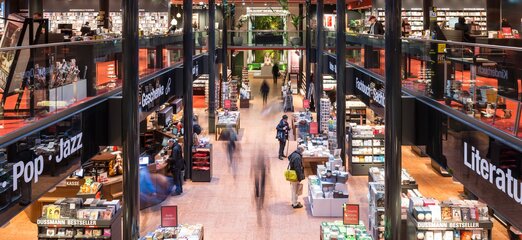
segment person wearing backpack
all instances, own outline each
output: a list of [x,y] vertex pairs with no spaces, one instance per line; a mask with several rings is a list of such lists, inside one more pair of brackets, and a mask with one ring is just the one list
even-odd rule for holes
[[288,138],[290,127],[288,123],[288,117],[287,115],[283,115],[283,116],[276,128],[277,131],[276,138],[279,142],[279,153],[278,157],[281,161],[285,157],[284,153],[284,149],[286,145]]
[[304,206],[299,202],[298,203],[299,188],[301,188],[301,193],[302,191],[302,186],[300,182],[305,179],[304,168],[302,162],[302,154],[304,151],[304,147],[302,146],[298,146],[296,151],[289,155],[288,160],[289,158],[289,170],[292,170],[296,172],[297,177],[296,181],[292,181],[290,182],[291,186],[291,196],[292,206],[294,209],[301,208]]

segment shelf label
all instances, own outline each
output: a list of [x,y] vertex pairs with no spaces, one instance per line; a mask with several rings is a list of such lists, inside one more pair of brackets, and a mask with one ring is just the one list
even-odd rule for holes
[[445,229],[452,228],[460,229],[467,228],[480,228],[480,223],[478,222],[418,222],[417,224],[417,228],[420,229],[428,229],[441,228]]
[[178,225],[178,210],[177,206],[162,206],[161,209],[161,226],[164,227],[177,227]]
[[344,204],[343,209],[343,224],[346,225],[358,225],[359,223],[359,205],[357,204]]

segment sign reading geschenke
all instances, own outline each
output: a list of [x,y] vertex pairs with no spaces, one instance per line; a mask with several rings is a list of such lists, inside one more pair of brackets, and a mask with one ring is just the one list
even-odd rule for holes
[[172,69],[156,78],[141,85],[139,89],[139,104],[141,112],[148,112],[152,111],[156,108],[167,102],[174,94],[174,83],[175,71]]

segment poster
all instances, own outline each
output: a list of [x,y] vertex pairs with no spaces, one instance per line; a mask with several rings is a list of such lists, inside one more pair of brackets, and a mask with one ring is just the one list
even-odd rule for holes
[[343,224],[346,225],[359,225],[359,205],[355,204],[344,204],[343,209]]
[[[17,46],[21,35],[23,27],[23,23],[12,21],[7,21],[5,28],[5,32],[1,40],[0,45],[1,48],[13,47]],[[12,50],[10,51],[0,51],[0,89],[6,91],[7,80],[14,60],[16,51]],[[12,14],[9,18],[13,19]],[[17,21],[21,19],[15,19]]]
[[307,99],[303,99],[303,108],[305,109],[309,109],[310,107],[310,101]]
[[164,227],[177,227],[178,225],[178,210],[177,206],[162,206],[161,209],[161,226]]
[[317,134],[319,133],[318,128],[318,123],[316,122],[311,122],[310,125],[310,134]]

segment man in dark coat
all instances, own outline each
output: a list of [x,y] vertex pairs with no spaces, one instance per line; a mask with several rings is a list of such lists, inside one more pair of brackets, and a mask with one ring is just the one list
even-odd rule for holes
[[288,123],[288,116],[284,115],[280,121],[276,128],[277,129],[277,133],[276,138],[278,139],[279,143],[279,153],[278,157],[281,161],[285,157],[284,153],[284,149],[286,145],[288,138],[290,127]]
[[168,145],[171,150],[171,154],[169,158],[169,162],[171,173],[172,171],[174,182],[175,187],[176,185],[176,189],[175,191],[177,195],[181,194],[183,191],[182,187],[183,181],[182,171],[186,170],[185,169],[185,163],[183,157],[182,148],[180,144],[174,139],[169,139],[168,144]]
[[304,170],[302,160],[302,154],[304,151],[304,147],[302,146],[298,146],[297,150],[295,151],[288,157],[289,161],[289,169],[295,171],[297,175],[297,181],[295,182],[290,182],[291,184],[292,207],[295,209],[304,207],[301,203],[297,201],[298,199],[298,192],[299,186],[301,181],[305,179]]
[[261,89],[260,90],[262,95],[263,101],[263,105],[266,105],[268,96],[270,89],[270,88],[267,82],[265,81],[267,80],[263,80],[263,82],[261,86]]
[[383,25],[379,22],[375,16],[370,16],[369,20],[370,24],[370,29],[369,34],[376,35],[384,35],[384,29]]

